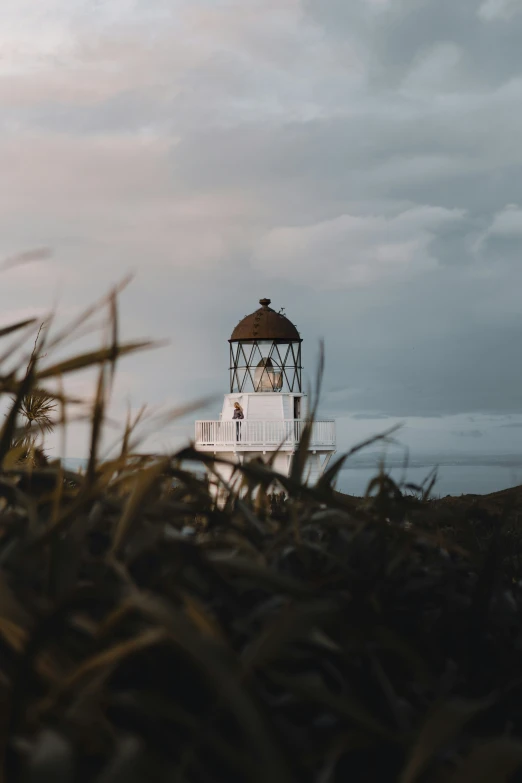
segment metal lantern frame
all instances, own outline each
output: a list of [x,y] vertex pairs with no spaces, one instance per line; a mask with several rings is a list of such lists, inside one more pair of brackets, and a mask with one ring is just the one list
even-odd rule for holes
[[[230,393],[241,393],[249,391],[259,392],[262,385],[268,378],[272,392],[285,392],[302,393],[302,387],[301,344],[303,339],[273,338],[275,339],[259,339],[229,340],[230,348]],[[265,368],[259,376],[257,385],[255,379],[257,370],[263,360],[266,360]],[[277,377],[280,373],[282,380],[280,387],[273,379]]]

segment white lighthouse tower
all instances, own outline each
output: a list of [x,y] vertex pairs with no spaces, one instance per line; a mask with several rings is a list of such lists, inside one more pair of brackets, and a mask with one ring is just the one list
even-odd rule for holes
[[[284,475],[289,475],[293,456],[306,422],[307,410],[307,398],[302,389],[301,345],[302,340],[298,331],[288,318],[270,308],[270,299],[260,299],[260,309],[242,319],[234,329],[230,338],[230,392],[226,394],[219,420],[196,421],[195,444],[198,450],[212,453],[231,464],[215,466],[223,480],[228,483],[233,472],[234,464],[255,458],[267,460],[277,451],[273,464],[274,470]],[[309,457],[306,476],[308,483],[314,483],[321,475],[336,449],[335,421],[314,421],[309,446]],[[244,418],[240,420],[233,420],[235,402],[241,406]]]

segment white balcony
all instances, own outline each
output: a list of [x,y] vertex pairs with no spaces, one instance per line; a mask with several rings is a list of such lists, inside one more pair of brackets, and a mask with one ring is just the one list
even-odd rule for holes
[[[277,420],[246,420],[234,421],[197,421],[195,427],[195,444],[197,448],[207,451],[231,450],[236,451],[272,451],[280,448],[285,451],[294,450],[299,441],[307,421],[299,419]],[[313,450],[326,451],[335,451],[336,441],[335,421],[314,421],[309,448]]]

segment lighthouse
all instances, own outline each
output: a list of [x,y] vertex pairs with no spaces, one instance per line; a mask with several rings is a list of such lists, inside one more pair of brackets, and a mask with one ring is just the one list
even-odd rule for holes
[[[237,324],[229,338],[230,372],[230,390],[225,395],[222,410],[218,420],[197,421],[195,428],[195,445],[198,450],[212,453],[229,464],[216,464],[215,468],[221,478],[228,483],[236,464],[256,458],[266,461],[273,457],[273,469],[282,475],[289,475],[295,450],[299,443],[307,420],[307,395],[303,394],[301,356],[302,339],[295,325],[283,314],[270,308],[271,300],[264,298],[259,301],[260,307]],[[314,421],[308,446],[309,456],[305,476],[308,483],[314,483],[322,474],[336,449],[335,421]],[[242,418],[234,417],[234,410],[242,412]]]

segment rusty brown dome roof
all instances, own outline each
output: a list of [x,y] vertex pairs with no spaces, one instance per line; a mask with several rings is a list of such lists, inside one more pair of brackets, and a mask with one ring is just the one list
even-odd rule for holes
[[231,336],[230,341],[248,340],[270,340],[293,341],[301,341],[300,335],[296,328],[286,316],[276,312],[269,307],[271,299],[260,299],[261,307],[253,313],[247,316],[240,321],[233,331]]

